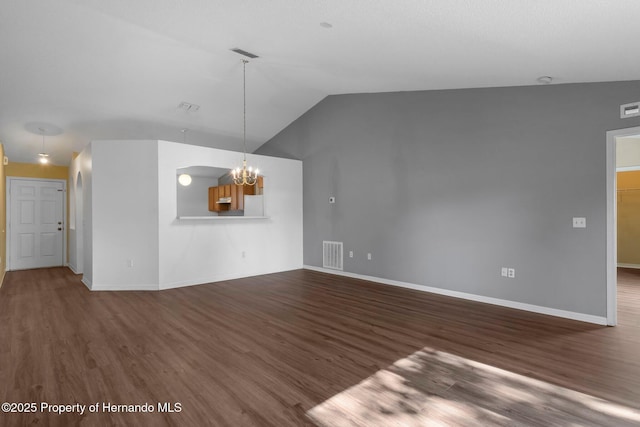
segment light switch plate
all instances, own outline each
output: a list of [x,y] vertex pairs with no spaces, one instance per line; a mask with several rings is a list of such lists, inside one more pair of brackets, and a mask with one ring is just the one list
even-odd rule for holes
[[504,277],[508,277],[508,269],[506,267],[502,267],[501,270],[501,276]]
[[586,218],[584,217],[573,217],[573,228],[586,228]]

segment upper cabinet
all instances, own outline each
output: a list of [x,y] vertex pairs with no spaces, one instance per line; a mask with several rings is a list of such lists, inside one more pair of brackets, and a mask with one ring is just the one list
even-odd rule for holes
[[209,210],[215,212],[244,210],[244,195],[253,195],[256,193],[255,186],[240,186],[233,184],[228,184],[209,188]]

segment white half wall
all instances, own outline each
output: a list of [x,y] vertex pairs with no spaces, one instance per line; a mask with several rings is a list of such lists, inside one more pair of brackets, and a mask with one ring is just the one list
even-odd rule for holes
[[[250,163],[261,169],[264,179],[265,218],[222,218],[214,216],[203,219],[177,219],[177,190],[176,169],[192,166],[206,166],[230,169],[242,163],[242,153],[156,140],[144,141],[131,140],[127,141],[92,141],[71,164],[70,173],[72,191],[77,191],[77,174],[82,174],[83,224],[76,224],[76,234],[83,227],[83,281],[91,290],[156,290],[303,268],[302,207],[302,161],[254,155],[249,156]],[[79,245],[73,238],[70,265],[77,266]]]
[[192,166],[206,166],[230,169],[242,164],[242,153],[162,141],[158,141],[159,225],[159,285],[162,289],[303,268],[302,205],[302,161],[249,154],[248,160],[251,165],[260,169],[264,179],[264,202],[266,219],[207,219],[195,220],[177,219],[176,169]]

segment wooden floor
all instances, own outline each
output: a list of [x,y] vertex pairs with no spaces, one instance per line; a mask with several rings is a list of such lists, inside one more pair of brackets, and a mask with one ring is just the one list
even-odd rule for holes
[[[67,404],[101,404],[98,413],[56,415],[52,413],[0,414],[0,425],[70,426],[74,425],[279,426],[312,425],[306,412],[397,361],[426,348],[581,392],[629,407],[640,407],[640,271],[619,270],[619,327],[604,327],[303,270],[159,292],[90,292],[66,267],[8,273],[0,290],[0,402]],[[102,402],[117,405],[149,403],[155,407],[154,413],[103,413]],[[158,402],[181,405],[181,412],[158,413]]]

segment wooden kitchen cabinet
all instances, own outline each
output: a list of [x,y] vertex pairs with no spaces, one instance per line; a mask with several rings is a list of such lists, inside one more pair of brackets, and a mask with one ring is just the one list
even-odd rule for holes
[[[227,211],[244,210],[244,195],[255,195],[255,186],[238,186],[234,184],[229,184],[221,186],[209,188],[209,210],[215,212]],[[217,203],[222,198],[228,198],[231,198],[230,203]]]
[[216,203],[219,197],[219,188],[217,187],[209,187],[208,192],[208,207],[209,211],[211,211],[215,212],[219,211],[218,207]]

